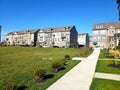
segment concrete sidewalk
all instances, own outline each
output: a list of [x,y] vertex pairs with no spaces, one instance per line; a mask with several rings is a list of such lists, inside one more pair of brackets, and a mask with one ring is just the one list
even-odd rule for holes
[[120,75],[114,74],[102,73],[100,73],[96,72],[94,77],[97,78],[107,79],[120,81]]
[[89,90],[89,88],[91,84],[92,80],[94,76],[95,69],[97,61],[99,56],[100,50],[98,49],[99,50],[94,50],[92,54],[84,60],[77,65],[62,77],[47,89],[48,90]]
[[87,59],[85,58],[75,57],[71,59],[74,60],[82,60],[80,61]]

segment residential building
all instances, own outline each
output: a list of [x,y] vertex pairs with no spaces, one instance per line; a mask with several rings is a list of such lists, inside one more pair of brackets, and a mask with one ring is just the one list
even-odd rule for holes
[[6,35],[6,39],[7,45],[36,45],[37,37],[37,32],[40,30],[35,29],[33,30],[23,30],[19,31],[11,32]]
[[75,46],[76,48],[78,44],[77,41],[77,36],[78,34],[76,29],[75,26],[64,26],[66,27],[61,27],[47,28],[43,29],[27,30],[23,30],[19,31],[11,32],[6,35],[6,39],[7,45],[32,45],[36,46],[36,45],[44,47],[70,47]]
[[88,33],[82,33],[78,34],[78,43],[79,47],[84,46],[89,46],[89,37]]
[[77,46],[77,36],[78,34],[76,29],[75,26],[65,26],[64,27],[60,27],[48,28],[42,29],[38,32],[38,36],[37,40],[38,38],[37,44],[38,46],[49,47],[68,47]]
[[93,40],[92,40],[95,45],[96,43],[96,45],[101,47],[103,49],[104,48],[108,49],[109,48],[115,48],[116,44],[116,39],[114,38],[115,34],[116,34],[120,33],[120,22],[113,22],[111,23],[103,23],[95,24],[93,28],[92,37]]
[[93,45],[92,36],[89,36],[89,47],[93,47]]

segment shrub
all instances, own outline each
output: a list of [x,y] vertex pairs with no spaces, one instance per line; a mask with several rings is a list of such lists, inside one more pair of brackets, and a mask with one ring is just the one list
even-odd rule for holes
[[81,52],[80,55],[81,57],[84,56],[83,52]]
[[66,60],[70,60],[71,59],[69,55],[65,55],[64,57]]
[[66,65],[66,59],[64,58],[61,59],[62,66]]
[[93,50],[93,47],[91,47],[90,46],[89,51]]
[[15,83],[11,82],[6,85],[6,90],[17,90],[17,85]]
[[58,72],[58,71],[61,66],[62,65],[58,62],[53,62],[52,65],[53,72]]
[[87,55],[88,54],[88,50],[87,49],[84,51],[84,55]]
[[116,46],[116,49],[119,50],[120,50],[120,46]]
[[35,71],[35,78],[36,82],[40,82],[43,81],[46,71],[44,70],[46,69],[40,68],[36,70]]

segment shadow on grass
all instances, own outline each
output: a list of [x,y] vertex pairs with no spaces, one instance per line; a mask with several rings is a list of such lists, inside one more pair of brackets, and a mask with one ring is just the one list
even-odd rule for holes
[[45,75],[44,78],[46,80],[54,77],[54,74],[47,74],[49,75]]
[[58,71],[64,70],[65,68],[66,67],[61,67],[61,69],[60,67]]
[[105,56],[105,58],[114,59],[116,57],[112,56]]
[[19,86],[17,90],[24,90],[28,87],[26,86],[20,86],[20,88]]
[[116,68],[120,69],[120,64],[114,65],[116,64],[110,64],[106,66],[114,68]]

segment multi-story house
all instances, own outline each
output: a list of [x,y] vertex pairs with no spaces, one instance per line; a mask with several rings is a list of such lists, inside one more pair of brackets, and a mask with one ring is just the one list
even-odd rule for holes
[[89,36],[89,47],[93,47],[93,45],[92,36]]
[[93,37],[92,40],[95,46],[96,43],[98,47],[99,46],[103,49],[104,48],[108,49],[109,48],[115,48],[116,44],[117,46],[116,40],[117,42],[120,41],[115,39],[117,38],[114,38],[116,34],[120,33],[120,22],[115,22],[111,23],[103,23],[95,24],[93,28],[92,37]]
[[19,31],[11,32],[6,35],[6,39],[7,45],[36,45],[37,37],[37,32],[40,30],[21,30],[23,31]]
[[84,46],[89,46],[89,37],[88,33],[82,33],[78,34],[78,43],[79,47]]
[[75,26],[66,26],[64,27],[60,27],[48,28],[42,29],[38,32],[38,36],[37,40],[38,38],[37,44],[44,47],[67,47],[71,46],[69,47],[73,46],[77,46],[77,36],[78,34],[76,29]]

